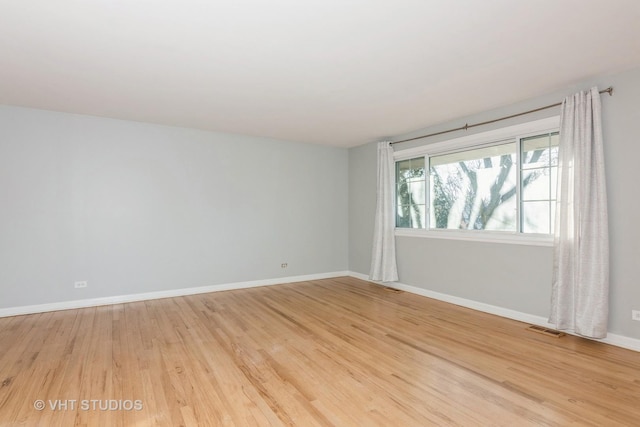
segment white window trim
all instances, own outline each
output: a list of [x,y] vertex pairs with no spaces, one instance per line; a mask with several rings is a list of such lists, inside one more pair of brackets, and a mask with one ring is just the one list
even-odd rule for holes
[[[431,156],[452,150],[468,148],[498,142],[502,140],[526,137],[540,133],[555,132],[559,130],[559,115],[548,118],[529,122],[488,131],[444,141],[407,149],[394,151],[394,158],[395,162],[422,156]],[[531,234],[527,233],[477,230],[448,230],[401,228],[395,228],[395,235],[403,237],[413,237],[443,239],[485,242],[539,246],[553,246],[553,236],[544,234]]]
[[400,237],[412,237],[441,239],[458,240],[478,242],[513,244],[535,246],[553,246],[553,236],[544,234],[520,233],[501,231],[467,230],[453,230],[402,228],[395,228],[395,236]]

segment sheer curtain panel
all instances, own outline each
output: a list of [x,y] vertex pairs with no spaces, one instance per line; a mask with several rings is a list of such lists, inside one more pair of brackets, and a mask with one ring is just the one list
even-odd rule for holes
[[600,95],[596,87],[587,92],[581,92],[566,98],[561,107],[559,160],[552,293],[550,322],[561,330],[568,330],[587,337],[604,338],[607,333],[609,281],[609,256],[607,200],[605,181]]
[[377,196],[374,229],[371,266],[369,278],[376,281],[389,282],[398,280],[395,245],[395,211],[394,207],[395,193],[395,166],[392,145],[388,142],[378,142],[378,153]]

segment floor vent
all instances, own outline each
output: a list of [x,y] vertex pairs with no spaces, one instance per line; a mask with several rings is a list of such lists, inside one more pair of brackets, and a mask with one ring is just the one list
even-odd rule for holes
[[390,287],[384,287],[384,290],[388,292],[399,294],[405,292],[403,291],[402,290]]
[[554,337],[559,338],[566,335],[565,333],[555,330],[535,325],[533,325],[526,328],[530,331],[535,332]]

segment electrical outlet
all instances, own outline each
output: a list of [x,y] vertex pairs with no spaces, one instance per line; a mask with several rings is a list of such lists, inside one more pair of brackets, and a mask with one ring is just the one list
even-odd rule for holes
[[86,281],[78,281],[74,282],[74,287],[77,288],[86,288],[88,286],[88,282]]
[[282,269],[284,269],[288,267],[288,263],[282,263],[281,266]]
[[639,321],[640,321],[640,310],[632,310],[632,320]]

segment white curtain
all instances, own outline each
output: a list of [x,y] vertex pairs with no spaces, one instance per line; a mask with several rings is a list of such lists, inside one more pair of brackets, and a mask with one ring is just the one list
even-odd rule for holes
[[392,145],[388,142],[378,142],[378,155],[377,194],[371,267],[369,278],[376,281],[389,282],[398,280],[396,260],[394,227],[395,228],[394,206],[395,190],[395,166]]
[[609,281],[609,256],[607,200],[605,184],[600,95],[596,87],[587,92],[581,92],[566,98],[563,103],[561,112],[557,202],[554,247],[554,257],[551,313],[549,321],[562,330],[569,330],[581,335],[594,338],[605,338],[607,333]]

